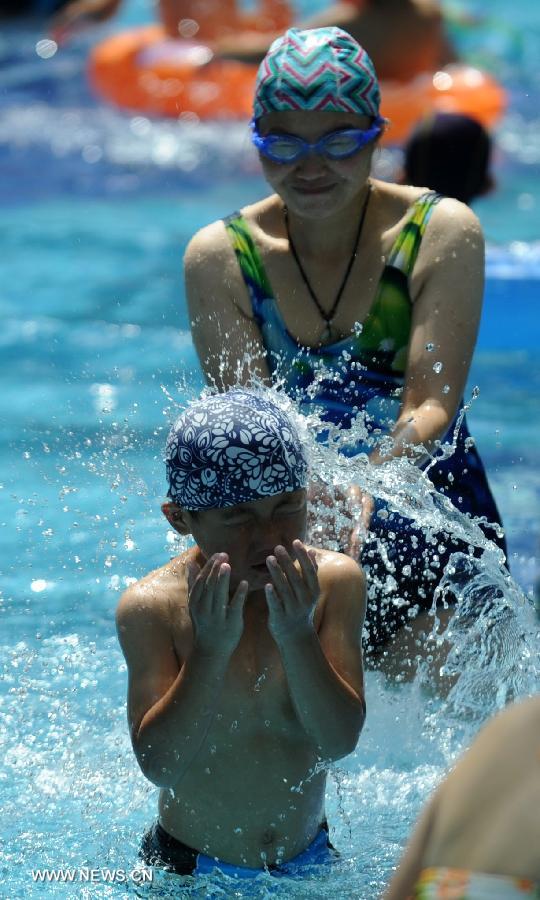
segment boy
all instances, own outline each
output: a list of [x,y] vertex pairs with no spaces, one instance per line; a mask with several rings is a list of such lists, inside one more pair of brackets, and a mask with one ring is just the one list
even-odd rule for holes
[[276,874],[298,873],[303,865],[332,859],[324,812],[325,764],[353,751],[365,718],[361,641],[365,604],[364,577],[356,562],[339,553],[305,547],[307,462],[294,425],[278,406],[261,395],[245,390],[233,390],[191,404],[172,429],[165,454],[170,492],[162,510],[176,532],[193,535],[196,545],[127,590],[117,612],[118,635],[129,669],[128,716],[134,750],[143,773],[160,788],[159,819],[143,839],[142,858],[182,875],[218,870],[239,877],[255,875],[265,868]]

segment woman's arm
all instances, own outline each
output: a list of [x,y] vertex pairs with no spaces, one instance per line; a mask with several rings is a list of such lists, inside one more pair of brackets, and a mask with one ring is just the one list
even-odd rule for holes
[[437,440],[444,438],[457,412],[466,384],[479,326],[482,305],[484,278],[484,240],[478,220],[469,208],[457,201],[444,199],[435,210],[426,231],[410,283],[413,312],[403,397],[400,413],[391,434],[394,444],[393,449],[384,455],[376,451],[372,456],[372,462],[377,463],[389,458],[411,455],[420,463],[426,460],[426,454],[420,455],[415,448],[421,443],[429,454],[435,449]]
[[186,295],[193,340],[206,380],[222,390],[256,377],[270,384],[270,375],[261,333],[253,318],[251,303],[232,248],[229,242],[222,222],[216,222],[196,234],[187,247],[184,259]]

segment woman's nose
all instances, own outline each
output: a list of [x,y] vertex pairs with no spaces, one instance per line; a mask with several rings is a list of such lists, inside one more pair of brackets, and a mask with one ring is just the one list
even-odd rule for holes
[[319,153],[310,150],[298,163],[297,172],[300,176],[306,179],[316,179],[325,173],[327,167],[324,157]]

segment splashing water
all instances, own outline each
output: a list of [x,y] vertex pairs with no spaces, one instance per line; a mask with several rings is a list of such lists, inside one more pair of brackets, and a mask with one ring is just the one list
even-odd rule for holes
[[[467,545],[467,551],[452,554],[440,578],[433,602],[433,629],[430,638],[437,645],[447,642],[451,648],[440,675],[453,678],[455,682],[444,704],[444,717],[451,716],[457,723],[464,716],[477,724],[512,700],[535,692],[540,687],[540,662],[539,658],[540,624],[531,603],[508,572],[502,550],[486,536],[480,525],[490,525],[483,517],[473,518],[458,510],[447,497],[436,491],[427,474],[438,459],[446,459],[454,452],[461,423],[471,404],[467,403],[458,418],[451,443],[439,447],[429,464],[422,470],[409,458],[392,459],[380,466],[372,466],[364,453],[357,457],[344,456],[342,450],[370,439],[366,413],[359,413],[349,432],[321,421],[313,411],[304,422],[303,435],[309,446],[313,469],[319,483],[334,489],[332,503],[317,503],[312,518],[323,522],[315,534],[335,535],[333,546],[339,550],[339,537],[351,529],[354,515],[336,496],[335,489],[343,491],[350,483],[357,483],[363,491],[385,501],[390,509],[420,528],[431,540],[435,555],[441,541],[460,541]],[[449,599],[455,601],[455,613],[443,634],[437,631],[437,602],[446,605]],[[429,679],[424,666],[419,675],[420,683],[426,685]],[[321,443],[317,439],[321,432],[329,433],[329,441]],[[480,392],[475,387],[471,399],[476,400]],[[500,535],[500,526],[493,524],[492,529]],[[480,551],[480,556],[472,556],[474,550]],[[379,544],[379,551],[384,553],[385,547]]]

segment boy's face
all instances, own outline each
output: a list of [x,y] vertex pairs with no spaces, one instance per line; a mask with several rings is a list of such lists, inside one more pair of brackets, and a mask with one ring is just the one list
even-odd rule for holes
[[228,553],[231,568],[231,589],[235,589],[241,580],[248,580],[250,591],[260,590],[271,580],[265,561],[279,543],[291,554],[293,539],[305,540],[307,507],[306,490],[300,489],[293,492],[283,493],[221,509],[202,510],[195,512],[183,510],[174,503],[165,503],[162,508],[165,515],[173,527],[182,533],[191,533],[206,559],[218,552]]

